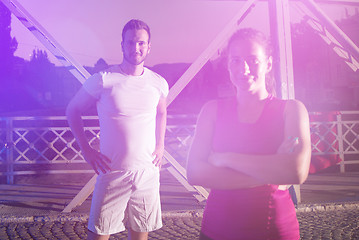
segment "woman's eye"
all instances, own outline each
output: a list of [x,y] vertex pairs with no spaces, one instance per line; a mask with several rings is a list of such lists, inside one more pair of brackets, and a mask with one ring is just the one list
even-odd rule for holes
[[234,64],[242,63],[245,61],[242,59],[237,58],[234,58],[230,59],[230,62]]
[[246,59],[236,58],[232,58],[234,59],[230,59],[230,63],[235,64],[241,64],[245,62],[249,65],[256,65],[260,63],[260,60],[257,58],[250,58]]
[[256,65],[260,63],[259,59],[255,58],[251,58],[253,59],[249,59],[248,58],[247,63],[250,64]]

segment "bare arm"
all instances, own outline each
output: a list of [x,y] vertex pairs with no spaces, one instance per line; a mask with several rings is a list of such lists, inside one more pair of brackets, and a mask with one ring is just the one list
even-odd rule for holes
[[[298,101],[293,100],[287,102],[285,109],[285,140],[279,148],[277,153],[272,155],[250,155],[234,153],[218,153],[213,156],[210,161],[217,166],[229,167],[237,171],[242,172],[260,180],[262,182],[270,184],[302,184],[307,178],[309,169],[311,152],[310,136],[309,119],[307,111],[303,104]],[[295,136],[298,140],[294,141]]]
[[99,174],[99,170],[103,172],[110,170],[107,162],[110,162],[108,158],[94,149],[90,146],[85,134],[83,121],[81,117],[83,112],[84,112],[96,103],[96,98],[87,93],[82,87],[73,98],[68,105],[66,111],[67,118],[69,125],[76,140],[79,145],[83,155],[86,161],[90,164],[97,174]]
[[206,104],[203,108],[198,118],[195,135],[188,155],[187,172],[187,176],[190,183],[194,185],[199,185],[215,189],[230,189],[247,188],[262,185],[259,181],[252,177],[226,167],[217,167],[208,162],[208,160],[212,150],[212,139],[214,132],[215,123],[217,108],[217,103],[213,101]]
[[164,152],[164,142],[166,129],[167,113],[167,107],[166,98],[161,98],[159,101],[157,108],[156,121],[156,147],[154,153],[153,151],[153,156],[155,156],[155,158],[153,162],[156,166],[161,167],[162,160]]

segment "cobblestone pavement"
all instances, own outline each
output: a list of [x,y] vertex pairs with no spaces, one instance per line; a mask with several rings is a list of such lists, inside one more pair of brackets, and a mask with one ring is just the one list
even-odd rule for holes
[[[64,182],[64,178],[60,176],[42,176],[35,179],[28,177],[14,186],[2,185],[0,192],[0,240],[17,239],[86,239],[87,233],[87,221],[90,204],[90,198],[68,215],[60,213],[66,205],[75,195],[83,185],[79,176],[69,182]],[[298,205],[297,214],[300,225],[301,239],[326,240],[359,239],[359,173],[348,173],[344,174],[325,174],[310,176],[305,184],[301,186],[302,203]],[[198,239],[201,223],[201,213],[205,204],[199,204],[189,192],[169,175],[165,171],[162,175],[163,184],[161,191],[161,198],[163,205],[164,227],[157,231],[150,233],[149,239]],[[127,232],[112,235],[110,239],[127,239]],[[35,185],[20,185],[24,184],[31,184],[31,180],[37,181],[33,183],[51,183],[51,186]],[[88,180],[84,178],[84,183]],[[72,184],[75,181],[77,185]]]
[[[329,240],[333,239],[337,240],[346,239],[359,239],[359,208],[351,208],[353,209],[330,210],[324,211],[298,212],[297,214],[300,225],[301,239],[308,239],[317,240],[321,239]],[[65,221],[61,222],[57,221],[34,221],[36,222],[4,223],[0,225],[0,239],[4,240],[7,239],[86,239],[87,233],[87,221]],[[164,226],[160,230],[150,233],[149,239],[196,239],[198,238],[202,217],[168,217],[164,218]],[[113,235],[110,239],[127,239],[127,232]]]
[[[87,221],[67,221],[63,222],[36,222],[12,223],[2,224],[0,227],[0,240],[11,239],[59,239],[63,240],[68,239],[86,239],[87,233]],[[190,239],[192,240],[198,238],[201,221],[200,217],[173,217],[164,219],[164,226],[159,230],[150,233],[149,239]],[[118,234],[113,235],[110,239],[127,239],[127,232],[123,232]]]
[[301,213],[297,213],[298,221],[299,219],[300,227],[301,239],[324,240],[340,240],[344,239],[349,240],[359,239],[359,209],[348,209],[346,210],[317,211],[311,212]]

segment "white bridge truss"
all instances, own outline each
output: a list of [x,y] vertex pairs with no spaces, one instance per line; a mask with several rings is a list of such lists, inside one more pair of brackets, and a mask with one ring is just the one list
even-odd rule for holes
[[[90,168],[86,169],[76,169],[76,164],[85,163],[78,146],[67,124],[66,117],[62,116],[56,117],[6,117],[0,118],[0,166],[7,166],[7,168],[3,168],[0,175],[6,175],[10,184],[13,180],[13,177],[17,175],[47,173],[79,173],[94,172]],[[312,155],[338,155],[343,161],[339,163],[341,172],[345,172],[348,165],[355,164],[359,164],[359,111],[343,111],[336,114],[332,120],[326,121],[311,121],[312,151]],[[167,160],[176,159],[178,163],[177,168],[184,170],[186,163],[186,159],[188,151],[195,129],[196,115],[178,115],[176,116],[169,116],[169,123],[167,127],[165,143],[169,155],[165,156]],[[98,124],[98,118],[95,116],[86,116],[84,118],[86,133],[90,142],[93,147],[98,149],[99,145],[100,132]],[[43,166],[48,164],[57,165],[59,169],[53,169],[45,170],[41,167],[37,168],[36,166]],[[168,168],[173,165],[165,163],[163,167]],[[311,115],[318,115],[318,113],[311,113]]]
[[[358,61],[359,51],[355,45],[320,9],[313,0],[267,0],[270,12],[271,34],[275,44],[275,60],[278,64],[274,67],[275,75],[275,79],[280,82],[280,96],[284,99],[289,99],[294,98],[294,84],[291,45],[289,6],[289,2],[303,2],[307,10],[312,12],[315,16],[332,35],[342,47],[346,49],[348,53],[349,59],[356,59],[353,61],[355,68]],[[12,120],[8,119],[5,124],[8,132],[4,148],[9,150],[0,150],[0,157],[5,151],[7,155],[6,160],[10,156],[12,162],[30,161],[29,155],[34,156],[37,160],[47,161],[46,154],[49,148],[56,154],[56,162],[73,161],[63,157],[68,153],[57,148],[57,142],[48,143],[47,147],[40,150],[36,147],[47,139],[48,134],[54,134],[55,138],[61,141],[65,140],[66,131],[52,131],[52,133],[36,132],[31,133],[36,142],[30,142],[25,136],[30,136],[30,132],[24,129],[13,132]],[[20,21],[64,66],[82,83],[90,74],[68,54],[56,41],[16,0],[1,0],[8,8]],[[248,0],[218,36],[212,42],[208,47],[188,69],[170,90],[168,98],[168,104],[170,104],[216,51],[225,43],[228,38],[239,26],[241,22],[253,7],[258,0]],[[195,186],[190,186],[186,180],[185,170],[170,154],[166,149],[165,156],[166,160],[171,164],[171,173],[186,187],[196,190],[202,197],[195,196],[200,200],[207,197],[208,193],[205,189]],[[71,211],[75,206],[85,200],[93,189],[95,175],[90,181],[80,192],[64,211]],[[16,145],[21,142],[29,143],[29,148],[26,152],[14,150]],[[88,133],[93,134],[98,139],[98,131],[88,129]],[[7,164],[8,172],[13,172],[13,164]],[[68,149],[73,149],[71,147],[73,142],[66,142]],[[19,139],[16,143],[10,140],[14,138]]]

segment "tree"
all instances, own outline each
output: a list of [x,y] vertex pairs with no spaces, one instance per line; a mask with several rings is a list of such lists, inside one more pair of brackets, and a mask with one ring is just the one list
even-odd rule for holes
[[13,68],[14,56],[14,52],[16,51],[18,44],[16,38],[12,38],[10,34],[11,30],[11,13],[7,8],[1,1],[0,3],[0,73],[3,77],[7,72],[7,75],[11,72]]
[[102,58],[100,58],[95,64],[93,69],[95,73],[96,72],[99,72],[104,70],[108,68],[109,66],[106,61]]
[[0,111],[5,112],[9,111],[15,107],[16,96],[15,95],[21,91],[17,91],[16,94],[13,94],[18,87],[15,74],[14,67],[14,59],[15,61],[14,53],[16,50],[18,45],[16,39],[11,37],[11,13],[4,4],[0,0],[0,85],[1,83],[0,92]]
[[326,71],[328,57],[326,48],[328,47],[305,21],[292,25],[292,40],[293,54],[294,76],[294,82],[296,98],[304,102],[310,110],[318,110],[312,105],[319,103],[321,98],[320,93],[325,80],[330,79],[327,75],[328,71]]
[[[346,64],[333,50],[333,46],[326,44],[316,32],[304,21],[292,25],[292,39],[293,53],[294,75],[295,94],[298,99],[304,102],[310,111],[347,110],[353,110],[359,106],[353,99],[355,95],[354,88],[359,89],[359,71],[353,72]],[[359,14],[355,14],[337,22],[338,26],[358,45],[359,36],[358,32]]]
[[55,65],[49,61],[48,57],[47,52],[42,50],[36,49],[31,56],[30,61],[27,65],[22,77],[23,81],[23,87],[25,90],[37,103],[32,106],[29,106],[29,109],[34,109],[39,108],[43,109],[60,106],[63,96],[63,89],[62,82],[57,74]]
[[47,67],[47,65],[52,65],[52,64],[49,59],[48,56],[47,52],[42,50],[36,49],[36,50],[34,49],[32,54],[30,58],[30,63],[36,65],[44,65],[42,66]]

